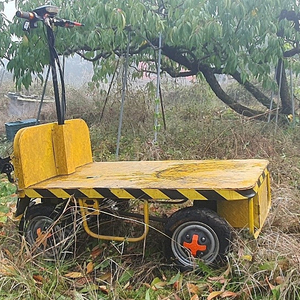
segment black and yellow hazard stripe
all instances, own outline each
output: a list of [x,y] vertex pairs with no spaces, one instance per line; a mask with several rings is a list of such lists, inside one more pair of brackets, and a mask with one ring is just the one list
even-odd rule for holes
[[258,180],[257,183],[258,187],[260,187],[264,181],[267,176],[269,172],[268,169],[265,169],[261,175],[260,175]]
[[68,198],[73,195],[75,198],[103,199],[107,198],[112,199],[139,199],[148,200],[152,199],[169,200],[226,200],[242,200],[251,198],[255,196],[266,177],[269,171],[266,168],[259,177],[256,183],[252,188],[244,190],[224,189],[200,189],[182,188],[178,189],[136,188],[81,188],[74,189],[64,188],[42,189],[32,188],[25,189],[25,195],[31,198]]
[[129,188],[125,189],[115,188],[106,188],[76,189],[26,189],[25,192],[26,196],[33,198],[68,198],[73,195],[76,198],[105,199],[103,198],[116,199],[139,199],[148,200],[153,199],[176,200],[180,199],[185,200],[241,200],[253,197],[257,193],[252,189],[243,191],[225,190],[208,190],[186,189],[135,189]]

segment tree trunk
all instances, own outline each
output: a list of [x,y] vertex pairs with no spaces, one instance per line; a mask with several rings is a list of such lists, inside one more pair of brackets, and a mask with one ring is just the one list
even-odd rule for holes
[[284,62],[281,58],[278,63],[278,65],[276,69],[276,80],[279,87],[279,91],[281,102],[282,107],[281,110],[282,113],[288,115],[288,114],[292,114],[292,104],[290,91],[284,63]]

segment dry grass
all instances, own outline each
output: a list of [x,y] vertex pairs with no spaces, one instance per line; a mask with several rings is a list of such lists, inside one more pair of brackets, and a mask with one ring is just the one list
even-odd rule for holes
[[[23,291],[19,299],[90,299],[157,299],[191,299],[196,294],[191,291],[191,284],[196,285],[199,299],[206,299],[210,292],[224,290],[234,293],[229,299],[300,299],[300,255],[299,251],[300,235],[300,208],[299,201],[300,163],[299,128],[286,124],[276,127],[274,123],[266,124],[240,117],[222,105],[202,86],[181,87],[169,83],[164,91],[166,130],[162,128],[158,133],[158,143],[153,143],[153,99],[143,90],[128,92],[125,104],[122,131],[120,160],[196,159],[266,158],[270,160],[270,169],[272,180],[272,207],[264,228],[258,239],[254,241],[246,236],[244,232],[238,232],[225,269],[215,270],[201,266],[201,275],[192,272],[177,278],[177,270],[170,267],[163,257],[157,232],[152,232],[147,239],[146,244],[130,245],[98,242],[93,240],[84,240],[84,245],[78,258],[57,266],[49,265],[41,261],[36,262],[28,258],[24,241],[20,240],[12,224],[2,227],[0,251],[0,260],[8,266],[8,271],[12,267],[16,272],[12,277],[0,268],[0,285],[6,294],[15,287]],[[120,94],[118,89],[109,97],[101,121],[100,117],[107,95],[86,89],[82,91],[70,90],[69,95],[68,117],[82,117],[90,124],[93,151],[95,159],[103,161],[115,160],[116,141],[120,107]],[[80,278],[69,279],[65,275],[71,272],[85,272],[87,263],[94,262],[94,271]],[[166,284],[160,289],[153,288],[153,281],[156,277]],[[49,110],[46,114],[46,121],[55,119],[54,110]],[[45,281],[40,283],[32,276],[41,273]],[[102,249],[98,257],[93,258],[92,254],[98,246]],[[56,279],[55,285],[49,283]],[[6,105],[3,99],[0,105]],[[168,284],[175,278],[174,283]],[[65,295],[59,298],[58,294]]]

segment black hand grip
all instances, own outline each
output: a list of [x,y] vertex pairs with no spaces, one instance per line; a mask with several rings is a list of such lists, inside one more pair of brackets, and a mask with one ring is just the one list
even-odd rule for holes
[[32,20],[36,17],[34,13],[32,12],[27,12],[17,11],[16,14],[17,17],[22,18],[29,20]]

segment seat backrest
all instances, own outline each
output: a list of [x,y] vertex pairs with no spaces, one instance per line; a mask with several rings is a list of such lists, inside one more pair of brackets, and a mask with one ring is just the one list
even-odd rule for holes
[[73,120],[67,120],[62,126],[55,123],[44,124],[31,127],[24,128],[18,131],[14,140],[14,146],[13,163],[15,171],[15,176],[20,190],[34,184],[59,175],[67,175],[73,173],[77,167],[84,165],[88,163],[92,162],[92,156],[89,130],[87,125],[82,119],[75,119]]

